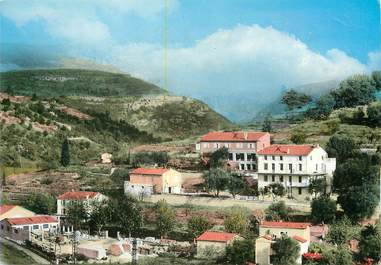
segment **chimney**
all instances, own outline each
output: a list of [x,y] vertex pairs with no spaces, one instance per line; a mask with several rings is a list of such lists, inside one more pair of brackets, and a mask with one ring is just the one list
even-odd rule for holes
[[288,147],[287,149],[287,154],[291,153],[290,152],[290,149]]
[[244,139],[247,140],[248,136],[248,134],[245,130],[244,135]]

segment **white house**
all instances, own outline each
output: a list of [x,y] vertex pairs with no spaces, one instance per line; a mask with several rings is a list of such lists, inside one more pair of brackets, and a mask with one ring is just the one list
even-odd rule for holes
[[107,197],[98,192],[84,191],[74,191],[70,192],[67,192],[57,197],[57,215],[60,216],[64,216],[66,215],[67,207],[73,202],[79,201],[83,203],[88,211],[89,211],[93,210],[91,208],[92,202],[99,202],[103,200],[107,199]]
[[272,183],[282,183],[287,189],[288,195],[295,197],[298,196],[309,196],[308,189],[311,180],[315,178],[325,178],[329,186],[336,166],[336,158],[328,158],[328,155],[326,151],[318,145],[272,145],[259,151],[257,155],[258,159],[258,188],[262,188],[271,184]]

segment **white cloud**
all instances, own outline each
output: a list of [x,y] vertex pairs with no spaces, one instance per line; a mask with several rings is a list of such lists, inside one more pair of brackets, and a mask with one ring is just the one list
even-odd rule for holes
[[[365,72],[368,68],[355,59],[336,49],[329,50],[326,54],[320,54],[313,51],[304,43],[295,37],[287,33],[279,31],[271,27],[264,28],[257,25],[249,26],[240,25],[230,30],[220,30],[201,40],[191,47],[181,48],[169,48],[168,53],[168,78],[170,90],[179,94],[191,96],[205,100],[222,113],[236,119],[246,118],[263,105],[278,97],[283,86],[290,87],[303,84],[344,78],[351,74]],[[113,49],[113,57],[109,58],[109,62],[117,65],[128,72],[152,82],[162,85],[164,69],[163,50],[157,46],[146,44],[130,44]]]
[[13,21],[20,27],[32,21],[36,21],[40,20],[46,23],[46,31],[53,36],[56,37],[79,43],[108,42],[112,42],[111,35],[107,25],[97,16],[97,9],[109,10],[111,14],[119,15],[134,14],[147,19],[159,15],[166,7],[169,13],[177,7],[177,0],[166,0],[167,7],[164,6],[165,1],[153,0],[58,0],[45,1],[33,0],[8,0],[0,3],[0,14]]

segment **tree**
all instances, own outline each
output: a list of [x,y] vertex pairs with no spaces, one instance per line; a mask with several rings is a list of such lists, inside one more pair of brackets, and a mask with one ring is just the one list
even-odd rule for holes
[[303,93],[295,91],[296,90],[291,89],[291,90],[285,92],[282,97],[281,102],[286,105],[288,110],[292,110],[296,108],[300,108],[304,106],[308,103],[311,102],[312,98],[309,96]]
[[347,246],[341,245],[336,248],[333,248],[329,250],[322,253],[322,264],[327,265],[351,265],[353,264],[353,260],[352,255],[350,251]]
[[143,217],[142,219],[141,209],[135,199],[130,197],[126,198],[123,194],[109,200],[109,206],[111,209],[112,222],[118,225],[122,233],[129,236],[134,233],[137,233],[140,229],[143,223]]
[[335,105],[335,101],[332,95],[328,94],[330,95],[325,95],[320,97],[316,102],[314,107],[308,109],[306,113],[306,116],[316,120],[320,120],[327,119],[333,110]]
[[156,222],[158,232],[161,237],[165,237],[173,228],[175,224],[175,214],[171,207],[170,207],[164,199],[163,199],[159,201],[158,201],[155,206]]
[[10,109],[11,103],[10,99],[8,98],[4,98],[1,103],[3,106],[3,111],[8,111]]
[[337,200],[347,216],[351,218],[351,220],[355,222],[372,215],[379,202],[379,167],[376,160],[369,156],[365,155],[354,159],[350,159],[338,166],[335,171],[333,181],[333,189],[338,195]]
[[222,169],[218,168],[211,168],[211,169],[203,174],[204,184],[208,190],[209,191],[215,191],[215,196],[219,196],[220,191],[226,189],[229,179],[229,173],[226,171]]
[[237,175],[233,174],[235,175],[230,175],[228,182],[227,187],[230,193],[232,194],[233,198],[242,191],[245,187],[245,181],[240,177],[242,176]]
[[226,247],[226,258],[230,265],[231,264],[247,264],[247,262],[251,261],[253,262],[255,258],[255,242],[252,241],[254,240],[249,239],[246,239],[242,240],[236,240],[231,244]]
[[272,132],[272,118],[271,114],[267,114],[263,122],[262,129],[263,132],[270,132],[268,133]]
[[311,205],[311,216],[312,222],[316,224],[321,223],[326,223],[330,224],[331,223],[335,220],[336,212],[336,202],[330,199],[329,196],[322,196],[312,200]]
[[379,222],[376,226],[369,225],[364,228],[361,232],[359,244],[360,255],[362,259],[366,259],[369,258],[373,259],[375,263],[379,262],[381,259],[381,226]]
[[282,184],[278,183],[271,183],[268,187],[273,197],[273,199],[274,201],[277,196],[282,197],[286,194],[285,188]]
[[326,240],[334,244],[340,245],[345,244],[350,240],[356,237],[359,233],[359,227],[355,225],[352,225],[350,220],[346,217],[344,216],[341,220],[334,222],[330,227]]
[[187,225],[189,237],[193,239],[197,237],[212,227],[212,226],[208,220],[208,219],[202,216],[192,216],[188,221]]
[[295,240],[290,238],[286,236],[282,236],[281,238],[277,238],[271,247],[274,252],[273,256],[273,260],[272,264],[277,265],[295,265],[298,257],[299,257],[300,248],[299,245]]
[[38,214],[52,214],[56,213],[56,201],[54,197],[50,195],[42,193],[32,193],[27,196],[21,203],[22,206]]
[[287,221],[289,218],[289,214],[290,216],[291,209],[287,207],[284,201],[279,201],[281,202],[273,203],[265,210],[266,216],[266,220],[278,221],[282,220],[283,221]]
[[309,186],[309,191],[311,194],[315,194],[315,199],[319,194],[321,195],[325,195],[326,193],[327,183],[325,178],[315,178],[311,180]]
[[329,140],[326,147],[326,150],[329,156],[330,157],[334,157],[337,159],[338,163],[340,163],[346,160],[355,156],[357,148],[356,144],[351,138],[343,136],[333,135]]
[[368,116],[368,122],[370,126],[375,126],[380,127],[381,125],[381,104],[379,103],[375,104],[371,104],[368,108],[367,110]]
[[241,234],[243,234],[247,231],[248,225],[248,214],[246,210],[246,209],[238,207],[232,209],[231,213],[225,218],[224,223],[225,229],[229,232]]
[[61,164],[62,166],[67,167],[70,163],[70,155],[69,142],[67,138],[66,137],[62,145],[61,152]]
[[101,233],[102,229],[106,224],[112,220],[112,210],[110,206],[109,208],[108,202],[104,200],[100,201],[96,201],[92,202],[91,207],[92,210],[90,214],[89,213],[89,218],[88,223],[91,230],[96,230],[99,236]]
[[338,89],[332,91],[331,94],[334,98],[335,102],[335,108],[354,107],[362,105],[366,105],[375,100],[376,85],[374,80],[370,77],[366,75],[354,75],[341,82]]
[[376,90],[379,91],[381,90],[381,71],[373,71],[372,73],[372,77],[374,81]]
[[88,212],[83,202],[81,201],[70,201],[72,202],[68,205],[67,210],[66,217],[69,223],[73,226],[75,230],[78,230],[82,228],[83,224],[87,223],[88,219]]
[[307,136],[304,132],[296,132],[291,135],[291,139],[290,140],[295,144],[304,144],[306,140]]
[[221,167],[223,168],[227,163],[229,156],[229,152],[227,147],[223,147],[218,149],[211,154],[209,162],[211,167],[214,168]]

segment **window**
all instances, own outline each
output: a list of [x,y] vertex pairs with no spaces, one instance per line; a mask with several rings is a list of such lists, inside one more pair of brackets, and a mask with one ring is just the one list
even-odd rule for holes
[[275,177],[276,176],[272,175],[272,182],[275,182]]
[[133,190],[134,186],[134,185],[132,185],[131,187]]
[[299,164],[299,171],[302,171],[302,164]]
[[4,228],[3,224],[2,226],[1,224],[1,230],[5,229]]
[[244,153],[237,153],[236,156],[236,160],[244,160]]
[[256,164],[252,164],[252,170],[256,170]]
[[318,169],[318,164],[316,164],[316,172]]
[[284,177],[283,176],[279,176],[279,181],[282,182],[284,181]]
[[49,224],[43,224],[43,227],[44,229],[49,228]]
[[272,156],[272,160],[275,160],[275,156]]
[[268,164],[266,163],[264,163],[264,170],[268,170]]
[[267,155],[266,156],[265,154],[264,159],[267,160]]
[[144,189],[144,186],[141,186],[142,189]]
[[272,163],[272,170],[275,170],[275,163]]
[[251,170],[251,165],[249,164],[247,164],[247,170]]
[[280,166],[280,170],[283,171],[283,163],[281,163]]
[[283,156],[280,156],[280,160],[283,161]]
[[302,156],[299,156],[299,161],[302,161]]
[[299,176],[299,183],[303,182],[302,181],[302,176]]
[[292,183],[292,176],[289,176],[289,182]]
[[301,195],[302,193],[302,188],[300,186],[298,189],[298,194]]
[[244,164],[240,164],[241,170],[244,170],[245,169],[245,165]]
[[29,226],[23,226],[23,230],[29,231],[27,230],[29,230]]
[[219,148],[220,147],[218,143],[216,143],[215,146],[217,148]]
[[264,175],[264,181],[267,182],[268,182],[268,176],[266,175]]
[[33,230],[39,229],[39,225],[33,225]]
[[229,160],[233,160],[233,153],[229,153]]
[[289,164],[289,170],[292,171],[292,164]]
[[14,229],[14,233],[17,234],[18,234],[18,229]]

